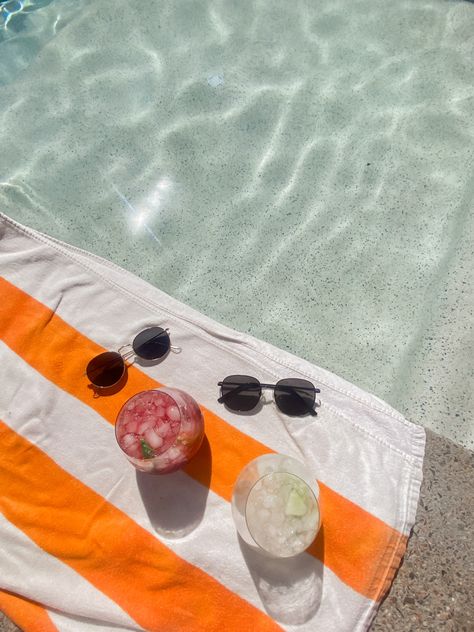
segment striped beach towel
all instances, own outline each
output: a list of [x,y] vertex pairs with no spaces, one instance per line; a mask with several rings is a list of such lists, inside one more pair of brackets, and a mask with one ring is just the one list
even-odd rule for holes
[[[0,214],[0,607],[27,631],[130,630],[235,632],[289,630],[330,632],[367,630],[402,558],[415,517],[421,480],[425,437],[423,429],[411,423],[384,402],[327,371],[261,341],[228,328],[199,313],[110,262],[22,226]],[[314,544],[302,556],[281,561],[262,558],[239,544],[229,506],[234,483],[241,469],[256,456],[274,452],[286,454],[306,463],[319,481],[322,527]],[[135,393],[162,385],[173,386],[189,392],[200,403],[205,421],[206,442],[185,470],[169,476],[140,475],[126,460],[115,442],[114,423],[122,404]],[[317,417],[285,417],[272,402],[254,415],[238,415],[217,403],[218,381],[230,374],[254,375],[263,383],[294,376],[309,379],[322,390]],[[88,360],[104,350],[116,350],[151,324],[169,328],[171,341],[182,349],[156,365],[131,365],[125,387],[111,397],[94,397],[84,373]],[[172,538],[175,529],[186,534]]]

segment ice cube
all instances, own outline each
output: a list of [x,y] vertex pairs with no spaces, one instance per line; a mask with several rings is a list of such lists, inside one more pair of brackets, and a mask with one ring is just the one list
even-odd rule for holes
[[127,433],[128,435],[125,425],[121,424],[117,426],[117,431],[116,429],[118,439],[119,441],[120,442]]
[[171,398],[165,394],[159,394],[161,395],[156,395],[154,398],[154,402],[157,407],[166,408],[167,405],[169,405]]
[[168,434],[170,430],[170,425],[166,423],[162,423],[164,424],[160,424],[157,428],[157,433],[162,437],[166,437]]
[[140,434],[144,434],[146,431],[155,426],[155,420],[154,418],[150,418],[139,425],[139,430]]
[[168,418],[172,421],[178,421],[180,418],[180,413],[178,407],[174,405],[168,407],[166,411]]
[[126,451],[126,453],[130,456],[134,458],[141,459],[143,459],[143,455],[142,451],[141,444],[136,444],[138,445],[133,445],[128,447]]
[[181,454],[181,450],[177,447],[172,447],[166,452],[166,456],[170,462],[174,462],[176,460],[180,460],[182,455]]
[[145,439],[150,446],[154,449],[156,449],[162,446],[163,444],[163,438],[157,434],[153,428],[148,428],[144,434]]
[[125,449],[134,444],[138,445],[139,443],[138,437],[134,434],[129,433],[124,435],[121,441],[122,447]]
[[131,420],[130,422],[129,420],[125,426],[125,427],[128,433],[137,433],[137,431],[139,424],[137,421]]
[[276,499],[273,495],[268,495],[264,497],[263,502],[263,506],[268,509],[273,509],[276,505]]
[[275,525],[271,524],[268,527],[268,532],[269,536],[274,537],[275,537],[277,533],[277,529]]
[[266,475],[263,479],[263,486],[269,491],[274,491],[275,485],[275,483],[272,476],[271,476]]
[[140,469],[141,471],[152,472],[155,466],[155,463],[153,459],[146,459],[148,460],[143,460],[140,465]]
[[168,465],[169,463],[165,452],[164,454],[156,455],[154,459],[153,458],[153,462],[156,468],[160,470]]
[[194,424],[193,420],[184,417],[180,425],[180,429],[181,433],[193,435],[194,433]]

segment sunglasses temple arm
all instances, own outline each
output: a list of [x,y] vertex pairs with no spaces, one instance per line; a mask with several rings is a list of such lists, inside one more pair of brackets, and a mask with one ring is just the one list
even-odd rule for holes
[[311,416],[317,416],[317,413],[312,406],[308,406],[310,405],[297,393],[296,393],[306,407],[308,411]]

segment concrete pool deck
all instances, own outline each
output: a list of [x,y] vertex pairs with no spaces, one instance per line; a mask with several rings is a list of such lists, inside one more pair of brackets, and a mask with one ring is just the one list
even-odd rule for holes
[[[472,545],[474,538],[474,453],[427,429],[426,452],[424,466],[424,477],[415,527],[409,541],[405,557],[389,593],[381,606],[371,629],[375,632],[412,632],[442,630],[449,632],[470,632],[474,627],[474,602],[472,598],[472,579],[474,572],[474,555]],[[0,614],[0,632],[16,632],[19,628],[4,615]]]

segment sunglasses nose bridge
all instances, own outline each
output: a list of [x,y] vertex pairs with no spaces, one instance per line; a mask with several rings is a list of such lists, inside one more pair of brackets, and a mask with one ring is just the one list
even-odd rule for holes
[[118,352],[121,356],[124,361],[124,362],[128,360],[132,357],[136,355],[134,350],[131,344],[125,344],[127,345],[122,345],[118,350]]
[[268,391],[262,390],[260,395],[259,402],[262,406],[272,405],[273,403],[273,395],[271,391]]

